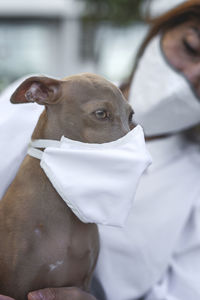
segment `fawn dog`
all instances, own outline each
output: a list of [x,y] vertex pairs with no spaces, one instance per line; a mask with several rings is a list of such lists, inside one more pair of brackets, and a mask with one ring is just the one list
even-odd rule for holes
[[[0,294],[8,295],[18,300],[25,300],[29,292],[47,287],[77,286],[88,291],[91,276],[98,256],[99,244],[97,225],[83,223],[77,218],[55,190],[40,166],[40,161],[27,154],[14,180],[8,189],[0,203]],[[92,74],[85,73],[64,78],[62,81],[46,77],[31,77],[25,80],[17,89],[11,97],[11,102],[15,104],[20,103],[36,102],[45,107],[33,132],[32,139],[47,139],[60,140],[62,135],[74,140],[90,143],[102,143],[116,140],[126,134],[130,129],[130,124],[132,109],[123,96],[119,89],[102,77]]]

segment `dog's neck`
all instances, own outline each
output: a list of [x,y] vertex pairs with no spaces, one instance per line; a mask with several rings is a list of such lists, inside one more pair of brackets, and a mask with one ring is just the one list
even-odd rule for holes
[[[59,130],[56,123],[56,120],[53,120],[54,116],[53,114],[48,113],[46,109],[45,109],[40,116],[39,120],[36,126],[32,135],[32,140],[41,139],[47,139],[56,140],[60,140],[62,134]],[[51,125],[51,126],[49,125],[50,123]],[[51,118],[51,122],[50,120]]]

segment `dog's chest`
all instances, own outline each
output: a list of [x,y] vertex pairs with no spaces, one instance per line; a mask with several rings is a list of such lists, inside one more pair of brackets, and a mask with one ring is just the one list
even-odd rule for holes
[[34,258],[40,267],[38,268],[40,276],[40,280],[48,279],[48,282],[54,285],[64,285],[68,286],[73,285],[83,287],[84,283],[91,272],[97,258],[98,250],[98,233],[95,225],[90,225],[82,224],[79,226],[73,226],[68,230],[67,228],[64,232],[61,228],[54,226],[53,230],[48,230],[38,226],[33,230],[34,239],[32,239],[34,243],[33,247],[26,248],[32,249],[29,255],[36,257],[31,259],[33,262]]

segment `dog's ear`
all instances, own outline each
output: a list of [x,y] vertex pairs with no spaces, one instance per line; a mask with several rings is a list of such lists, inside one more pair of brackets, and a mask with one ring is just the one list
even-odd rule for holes
[[52,104],[56,103],[61,95],[61,81],[46,77],[31,77],[27,79],[15,90],[15,91],[11,97],[10,101],[15,104],[18,103],[25,103],[36,102],[41,105],[45,105]]

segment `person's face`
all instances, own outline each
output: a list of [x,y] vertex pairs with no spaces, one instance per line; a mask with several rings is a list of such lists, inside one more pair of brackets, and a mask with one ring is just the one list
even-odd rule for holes
[[168,61],[172,66],[183,74],[190,82],[197,96],[200,98],[200,20],[195,19],[186,22],[173,28],[169,30],[163,35],[162,46],[163,51]]

